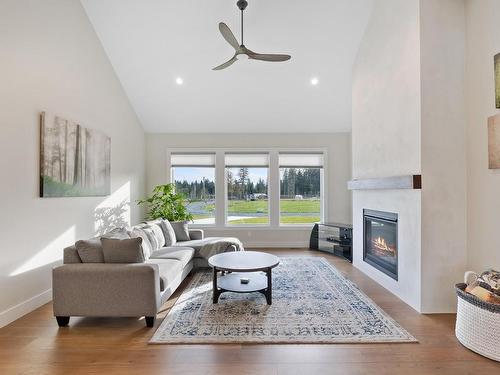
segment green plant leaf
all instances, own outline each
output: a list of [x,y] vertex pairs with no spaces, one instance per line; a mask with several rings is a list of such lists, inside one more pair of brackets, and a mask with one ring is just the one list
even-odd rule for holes
[[169,184],[159,185],[154,188],[151,196],[137,201],[138,204],[145,204],[147,207],[147,218],[151,220],[160,218],[169,220],[170,221],[193,221],[193,216],[187,211],[186,206],[187,200],[183,195],[175,192],[175,185],[171,183]]

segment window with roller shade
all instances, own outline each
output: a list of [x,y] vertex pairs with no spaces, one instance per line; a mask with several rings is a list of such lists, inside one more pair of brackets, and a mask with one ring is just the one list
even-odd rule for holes
[[323,170],[324,158],[323,153],[279,153],[279,160],[280,184],[280,225],[300,225],[309,224],[320,221],[322,217],[322,208],[323,204],[322,199]]
[[225,160],[226,186],[226,223],[229,225],[269,225],[269,206],[268,187],[269,165],[269,153],[225,153]]
[[215,168],[215,153],[172,153],[170,157],[171,173],[171,179],[175,186],[177,192],[182,194],[186,197],[188,202],[186,206],[188,210],[194,217],[194,224],[200,224],[211,225],[215,224],[215,193],[216,189]]

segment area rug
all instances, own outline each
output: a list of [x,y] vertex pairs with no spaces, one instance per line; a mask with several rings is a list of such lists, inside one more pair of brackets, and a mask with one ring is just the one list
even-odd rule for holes
[[185,291],[179,298],[149,342],[155,344],[235,343],[361,343],[414,342],[418,341],[390,317],[324,258],[314,257],[290,257],[280,259],[280,265],[273,270],[273,305],[267,305],[264,295],[257,293],[242,294],[226,292],[221,295],[218,304],[212,304],[212,274],[209,270],[196,273]]

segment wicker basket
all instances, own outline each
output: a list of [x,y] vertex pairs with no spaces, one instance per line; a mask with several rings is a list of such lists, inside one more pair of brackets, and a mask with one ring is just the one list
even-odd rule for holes
[[466,347],[475,352],[496,361],[500,361],[500,305],[485,302],[472,295],[465,292],[466,284],[456,284],[456,291],[458,299],[456,329],[455,331],[457,339]]

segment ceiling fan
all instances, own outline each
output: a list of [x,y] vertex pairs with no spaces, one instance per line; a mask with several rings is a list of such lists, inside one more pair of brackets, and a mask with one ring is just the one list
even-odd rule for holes
[[289,60],[292,56],[283,54],[262,54],[254,52],[245,47],[243,36],[243,27],[244,11],[248,5],[247,0],[237,0],[237,6],[241,12],[241,43],[240,45],[234,35],[226,24],[222,22],[219,23],[219,30],[224,38],[235,50],[234,56],[226,62],[212,69],[215,70],[221,70],[228,67],[238,60],[238,56],[245,55],[248,59],[272,62],[280,62]]

